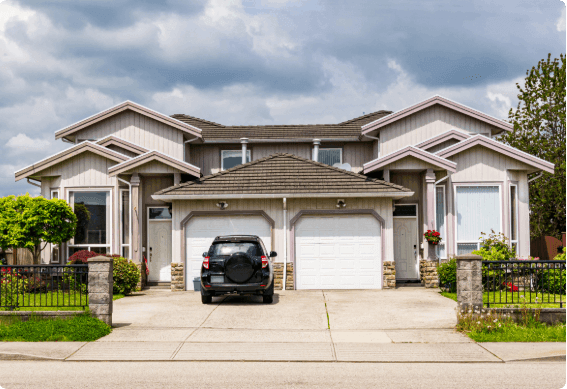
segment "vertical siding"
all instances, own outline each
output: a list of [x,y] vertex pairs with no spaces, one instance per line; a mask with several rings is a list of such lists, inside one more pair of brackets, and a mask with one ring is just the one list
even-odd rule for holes
[[115,177],[109,177],[107,173],[109,168],[117,163],[93,153],[85,152],[47,169],[42,172],[42,176],[60,176],[60,186],[68,187],[95,186],[114,186],[116,180]]
[[362,172],[363,164],[373,159],[373,142],[354,142],[352,143],[345,143],[343,147],[343,163],[350,163],[353,172]]

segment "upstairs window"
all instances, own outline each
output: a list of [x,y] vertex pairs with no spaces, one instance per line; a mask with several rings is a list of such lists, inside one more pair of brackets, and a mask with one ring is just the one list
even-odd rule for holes
[[342,148],[322,148],[324,149],[319,149],[318,162],[320,162],[328,165],[337,167],[342,164]]
[[[221,169],[226,170],[236,166],[242,164],[242,150],[221,150]],[[246,162],[251,162],[251,155],[250,150],[247,150]]]

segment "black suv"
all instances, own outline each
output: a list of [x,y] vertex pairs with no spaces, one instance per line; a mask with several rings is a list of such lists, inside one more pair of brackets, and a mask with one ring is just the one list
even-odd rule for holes
[[276,253],[272,252],[268,255],[262,240],[258,236],[248,235],[231,235],[227,236],[219,236],[215,238],[208,252],[203,253],[204,260],[201,269],[201,296],[203,304],[211,303],[212,297],[231,293],[263,295],[263,303],[272,303],[273,299],[274,287],[273,267],[270,258],[276,257]]

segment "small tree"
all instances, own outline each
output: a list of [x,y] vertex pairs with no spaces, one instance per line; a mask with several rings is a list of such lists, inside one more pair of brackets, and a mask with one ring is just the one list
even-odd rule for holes
[[56,199],[48,200],[42,197],[31,197],[27,194],[18,197],[12,196],[0,198],[0,246],[4,249],[11,247],[16,248],[20,247],[29,249],[33,256],[33,264],[39,264],[41,252],[48,243],[57,244],[67,241],[73,237],[76,229],[77,219],[71,208],[64,200]]

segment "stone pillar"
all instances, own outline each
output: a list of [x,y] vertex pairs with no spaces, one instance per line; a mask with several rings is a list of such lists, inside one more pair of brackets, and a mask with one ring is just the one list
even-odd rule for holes
[[[435,212],[434,214],[435,206],[435,175],[432,168],[427,170],[425,177],[426,187],[426,223],[427,229],[435,229]],[[425,251],[427,259],[433,260],[437,259],[436,252],[436,246],[428,243],[425,239],[425,245],[427,246]]]
[[396,282],[395,273],[396,275],[395,266],[395,262],[393,261],[384,261],[383,266],[383,289],[388,289],[397,287],[396,286]]
[[420,274],[421,284],[427,288],[435,288],[439,287],[438,271],[437,270],[439,264],[439,260],[420,260]]
[[105,256],[99,256],[88,259],[88,287],[89,309],[92,316],[101,320],[107,324],[112,326],[113,296],[113,259]]
[[[284,263],[280,262],[273,263],[274,275],[274,290],[283,290],[283,269]],[[287,263],[286,274],[286,290],[293,290],[294,288],[293,265],[293,263]]]
[[184,267],[184,263],[171,263],[171,291],[183,291],[185,290]]
[[459,305],[459,309],[466,309],[473,308],[481,309],[483,304],[482,299],[483,295],[482,278],[482,257],[477,255],[462,255],[456,257],[457,267],[457,301]]

